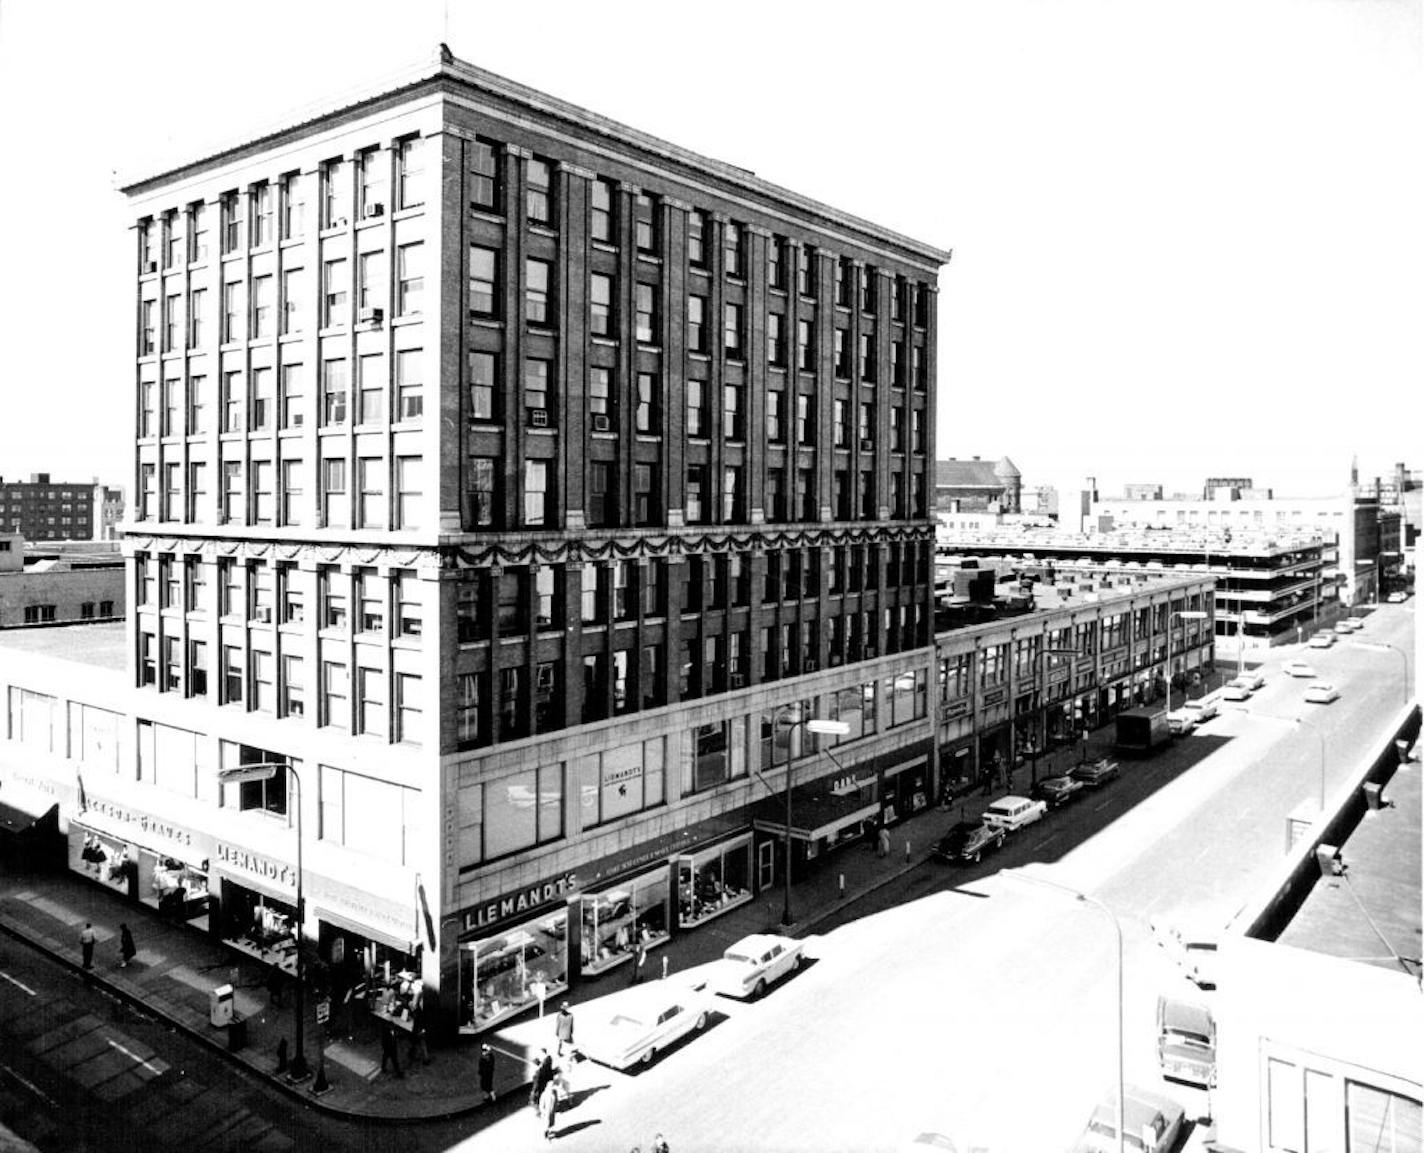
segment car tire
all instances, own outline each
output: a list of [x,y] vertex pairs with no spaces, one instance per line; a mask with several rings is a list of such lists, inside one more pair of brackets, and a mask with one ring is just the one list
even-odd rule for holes
[[765,979],[759,978],[754,987],[752,994],[753,999],[760,999],[765,993],[767,987]]
[[640,1063],[645,1066],[651,1064],[656,1054],[656,1047],[649,1047],[640,1058]]
[[793,970],[799,970],[803,960],[802,954],[798,952],[793,958],[791,966]]
[[976,851],[971,858],[971,862],[977,864],[981,861],[982,852]]
[[707,1013],[704,1011],[699,1014],[694,1025],[694,1031],[700,1031],[705,1027],[707,1022]]

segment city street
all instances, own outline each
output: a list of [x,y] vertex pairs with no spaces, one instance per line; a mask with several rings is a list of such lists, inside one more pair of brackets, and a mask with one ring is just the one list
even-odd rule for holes
[[[1128,1081],[1158,1085],[1151,1013],[1162,990],[1211,1001],[1176,971],[1148,934],[1149,917],[1189,913],[1224,924],[1285,845],[1285,817],[1303,803],[1319,801],[1322,738],[1327,790],[1345,777],[1358,751],[1404,703],[1403,658],[1387,650],[1358,649],[1344,642],[1311,656],[1318,672],[1341,687],[1341,700],[1325,706],[1303,704],[1304,683],[1280,674],[1280,662],[1300,654],[1296,645],[1272,650],[1260,667],[1267,682],[1239,711],[1227,711],[1155,757],[1125,764],[1123,778],[1017,834],[998,856],[968,870],[928,861],[851,909],[808,946],[815,963],[758,1003],[720,1002],[722,1018],[645,1070],[628,1076],[585,1062],[574,1071],[575,1106],[562,1115],[558,1145],[573,1150],[644,1148],[660,1130],[675,1149],[892,1150],[927,1129],[1004,1153],[1039,1153],[1071,1144],[1095,1101],[1115,1078],[1115,960],[1112,927],[1099,911],[1011,869],[1084,891],[1106,903],[1123,927],[1125,983],[1125,1059]],[[1357,639],[1412,653],[1413,604],[1380,608]],[[472,1150],[531,1147],[542,1142],[536,1118],[526,1112],[492,1126],[461,1147]],[[1166,1087],[1192,1118],[1207,1115],[1206,1092],[1176,1084]]]

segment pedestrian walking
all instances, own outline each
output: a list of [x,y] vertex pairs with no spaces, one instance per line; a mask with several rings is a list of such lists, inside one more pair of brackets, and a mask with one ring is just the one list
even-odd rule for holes
[[420,1054],[423,1064],[427,1065],[431,1063],[427,1040],[428,1028],[428,1017],[424,1002],[423,995],[417,995],[411,1008],[409,1045],[408,1050],[408,1065],[415,1067],[417,1052]]
[[530,1097],[530,1105],[538,1111],[544,1089],[550,1084],[553,1078],[553,1060],[546,1050],[540,1050],[540,1055],[536,1060],[535,1071],[531,1082]]
[[121,967],[128,967],[136,954],[136,946],[131,931],[125,922],[120,924],[120,939]]
[[552,1080],[545,1085],[538,1102],[538,1114],[543,1125],[545,1140],[552,1140],[554,1136],[554,1128],[558,1105],[558,1095],[554,1084]]
[[495,1100],[494,1084],[495,1062],[495,1056],[490,1044],[481,1044],[481,1050],[478,1062],[478,1069],[479,1085],[483,1101],[489,1104]]
[[637,985],[642,980],[642,970],[646,960],[646,944],[640,935],[635,945],[630,985]]
[[557,1055],[562,1057],[566,1044],[572,1053],[574,1040],[574,1019],[567,1001],[563,1001],[556,1021]]
[[669,1153],[669,1147],[661,1132],[655,1136],[651,1149],[651,1153]]
[[279,964],[274,962],[270,965],[266,985],[269,995],[269,1002],[273,1007],[283,1008],[285,988],[285,976]]
[[401,1068],[398,1055],[398,1042],[394,1025],[389,1022],[383,1022],[381,1029],[381,1038],[382,1060],[380,1072],[385,1073],[389,1065],[397,1078],[403,1078],[404,1074]]
[[81,946],[83,969],[92,970],[94,951],[97,938],[91,922],[86,922],[79,935],[79,939]]

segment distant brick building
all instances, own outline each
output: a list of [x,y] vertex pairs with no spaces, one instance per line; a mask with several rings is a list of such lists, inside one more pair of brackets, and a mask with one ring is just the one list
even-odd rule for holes
[[0,476],[0,532],[17,533],[32,541],[51,540],[88,540],[96,537],[95,527],[99,522],[97,513],[103,502],[98,494],[105,490],[94,482],[52,482],[48,473],[35,473],[26,481],[6,481]]
[[1007,456],[995,462],[985,461],[976,456],[968,460],[950,459],[937,461],[935,467],[935,508],[947,510],[953,508],[963,511],[994,510],[1015,513],[1021,511],[1021,494],[1022,484],[1020,472]]

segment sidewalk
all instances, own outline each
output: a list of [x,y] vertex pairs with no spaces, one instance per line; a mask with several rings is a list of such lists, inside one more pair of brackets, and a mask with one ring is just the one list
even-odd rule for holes
[[[0,874],[0,930],[34,945],[80,973],[79,932],[88,920],[99,936],[90,981],[169,1022],[309,1104],[341,1115],[396,1120],[488,1113],[492,1120],[524,1107],[531,1049],[553,1039],[552,1003],[547,1021],[524,1018],[490,1034],[431,1044],[430,1064],[409,1064],[406,1037],[399,1038],[403,1077],[381,1072],[379,1037],[373,1020],[362,1010],[334,1004],[324,1047],[324,1029],[315,1022],[315,997],[306,997],[305,1052],[314,1073],[321,1058],[330,1089],[318,1096],[312,1092],[313,1077],[295,1087],[277,1075],[277,1049],[284,1037],[292,1051],[295,991],[287,989],[284,1007],[270,1005],[266,987],[267,967],[186,926],[176,925],[76,874]],[[844,905],[891,882],[923,861],[940,835],[956,820],[977,820],[987,801],[1007,791],[997,787],[990,796],[962,796],[945,809],[931,807],[892,826],[891,853],[883,859],[861,841],[828,853],[811,875],[792,884],[793,924],[782,926],[783,891],[779,886],[697,928],[682,933],[649,954],[650,975],[674,974],[717,958],[730,943],[751,932],[769,931],[804,937]],[[245,1045],[233,1049],[228,1029],[209,1022],[209,992],[223,983],[235,986],[235,1012],[245,1025]],[[630,972],[621,966],[597,979],[587,979],[558,999],[577,1005],[627,985]],[[482,1105],[478,1088],[477,1058],[481,1039],[496,1049],[496,1103]],[[1038,758],[1038,779],[1068,771],[1081,755],[1077,745]],[[129,924],[139,949],[133,964],[120,968],[118,933],[120,922]],[[1101,755],[1112,741],[1107,727],[1090,738],[1089,756]],[[1024,764],[1013,773],[1013,791],[1028,792],[1030,769]]]

